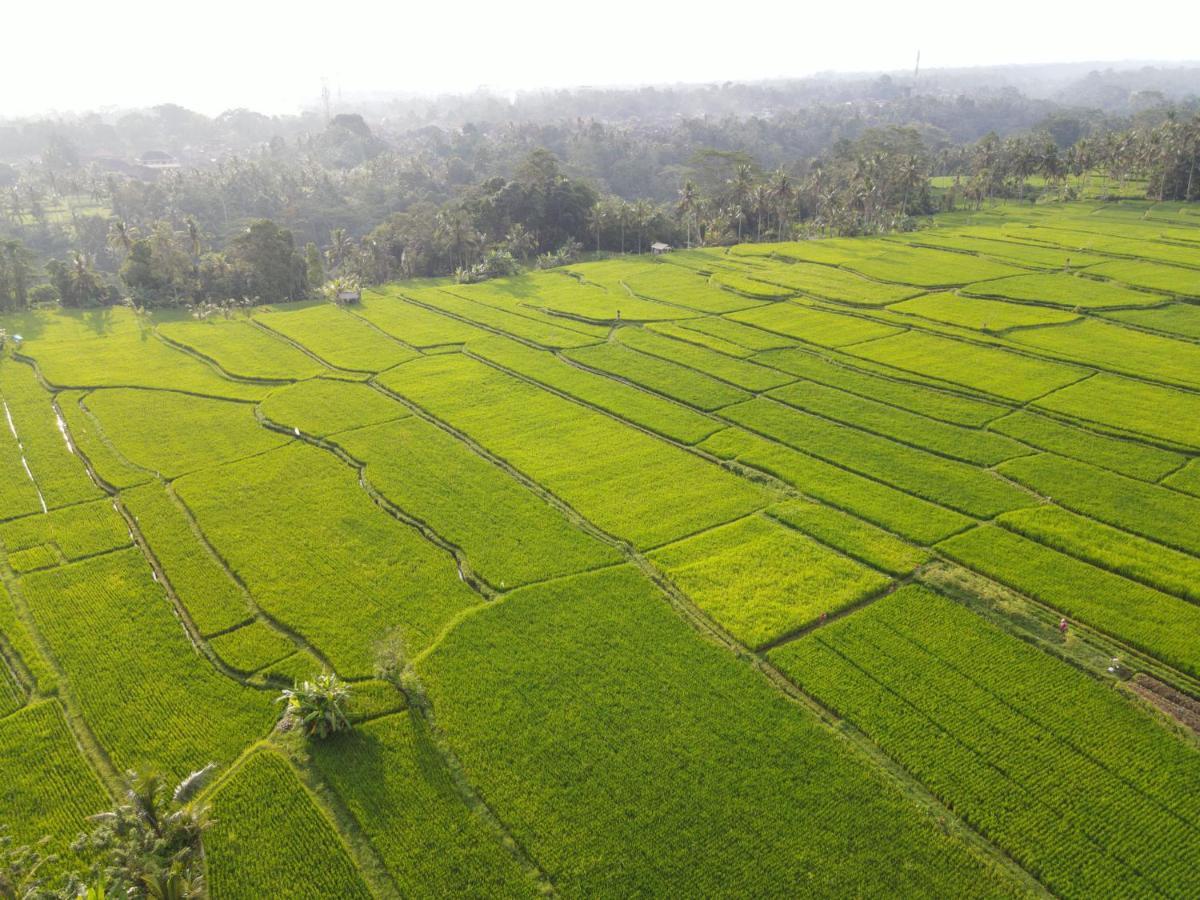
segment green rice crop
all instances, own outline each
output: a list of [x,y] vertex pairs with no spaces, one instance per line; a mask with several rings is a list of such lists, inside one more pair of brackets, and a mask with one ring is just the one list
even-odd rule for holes
[[85,401],[87,409],[100,423],[109,441],[122,456],[138,466],[170,478],[203,467],[264,452],[287,442],[289,438],[264,428],[256,423],[251,405],[177,393],[136,389],[114,389],[91,392]]
[[958,513],[846,470],[812,456],[736,428],[730,428],[707,439],[700,447],[724,459],[733,459],[779,478],[802,492],[922,544],[930,544],[969,526],[972,520]]
[[1180,466],[1186,459],[1181,455],[1126,439],[1111,438],[1085,429],[1061,423],[1047,416],[1018,410],[992,422],[989,428],[1043,450],[1086,462],[1146,481],[1156,481]]
[[393,286],[362,292],[361,304],[352,312],[406,344],[420,348],[463,343],[470,339],[485,336],[488,332],[405,300],[400,289]]
[[17,677],[6,657],[0,652],[0,720],[24,706],[27,700],[26,694],[22,684]]
[[364,676],[374,672],[377,644],[397,635],[414,654],[432,641],[449,619],[478,600],[461,581],[450,555],[430,544],[413,528],[398,521],[376,506],[357,482],[356,473],[330,453],[302,444],[293,444],[265,454],[184,477],[175,482],[175,490],[195,516],[200,528],[266,612],[313,643],[344,677]]
[[202,543],[183,509],[160,483],[153,482],[122,493],[122,500],[135,519],[143,538],[163,569],[173,589],[201,633],[205,635],[221,632],[248,620],[251,612],[240,589]]
[[[858,344],[847,352],[909,372],[940,379],[1002,398],[1026,402],[1080,379],[1087,372],[1073,366],[1033,358],[999,349],[914,331]],[[1051,329],[1037,329],[1039,334]],[[1020,335],[1034,332],[1016,332]]]
[[1200,462],[1195,459],[1169,477],[1164,479],[1163,483],[1174,488],[1200,497]]
[[106,438],[98,422],[83,407],[89,392],[74,390],[61,392],[55,398],[77,451],[86,458],[100,479],[119,490],[143,483],[153,477],[150,473],[134,465],[120,455]]
[[1200,304],[1175,302],[1165,306],[1151,309],[1119,310],[1104,313],[1104,317],[1137,326],[1187,338],[1200,339]]
[[731,357],[719,352],[664,336],[639,328],[621,328],[615,335],[619,342],[640,352],[652,355],[696,370],[749,391],[763,391],[793,381],[792,377],[753,362]]
[[278,310],[258,315],[257,321],[299,343],[329,364],[343,369],[376,372],[414,358],[417,354],[369,324],[365,320],[329,303],[322,303],[297,309]]
[[1021,229],[1022,233],[1036,240],[1071,248],[1169,263],[1195,264],[1195,253],[1189,247],[1141,239],[1131,236],[1135,230],[1129,222],[1122,224],[1119,234],[1110,230],[1100,231],[1094,230],[1105,226],[1088,224],[1077,230],[1061,227],[1049,227],[1038,225]]
[[87,722],[119,770],[152,767],[179,777],[212,761],[225,762],[234,759],[247,744],[267,731],[277,714],[270,697],[219,675],[188,643],[160,586],[155,584],[139,551],[131,548],[23,577],[19,584],[39,630],[68,678]]
[[995,297],[1038,302],[1062,307],[1098,309],[1137,306],[1149,306],[1162,303],[1166,299],[1162,295],[1130,289],[1117,283],[1062,273],[1026,274],[969,285],[962,289],[965,295],[981,297]]
[[814,416],[765,398],[759,398],[723,410],[723,417],[809,454],[891,485],[919,497],[975,516],[990,517],[1000,512],[1033,503],[1031,497],[983,470]]
[[1090,269],[1090,272],[1132,285],[1179,295],[1200,296],[1200,274],[1194,269],[1177,267],[1143,260],[1129,260],[1123,259],[1107,261]]
[[695,603],[738,640],[752,647],[764,645],[816,620],[821,613],[837,611],[882,590],[889,582],[889,578],[833,551],[801,533],[756,514],[652,551],[649,556]]
[[1085,254],[1060,248],[1047,247],[1003,239],[998,232],[987,229],[974,228],[961,231],[948,231],[944,229],[935,228],[923,230],[911,235],[900,235],[894,239],[911,244],[925,246],[930,245],[942,249],[965,251],[1025,266],[1054,269],[1064,269],[1068,263],[1075,267],[1089,267],[1104,261],[1106,257]]
[[653,323],[647,326],[648,331],[710,349],[726,355],[741,358],[749,357],[753,351],[742,346],[699,330],[694,330],[684,327],[681,323],[669,322],[663,323]]
[[89,827],[87,819],[108,805],[109,797],[80,751],[57,701],[51,700],[34,704],[0,719],[0,822],[7,826],[16,845],[33,844],[47,836],[52,840],[45,852],[68,856],[70,842]]
[[754,278],[738,272],[726,271],[718,271],[712,277],[712,283],[728,289],[751,298],[765,300],[781,300],[795,295],[797,290],[778,284],[771,284]]
[[1003,514],[996,521],[1004,527],[1082,560],[1179,597],[1200,603],[1200,559],[1052,505],[1046,505]]
[[1038,877],[1054,895],[1066,897],[1192,895],[1200,885],[1200,872],[1186,861],[1195,855],[1200,811],[1196,793],[1177,789],[1195,778],[1194,750],[1117,692],[1014,637],[970,611],[919,587],[907,587],[853,616],[830,624],[770,655],[799,684],[861,729],[968,821]]
[[[709,283],[706,279],[677,266],[658,263],[647,266],[638,271],[624,274],[623,281],[633,293],[639,296],[672,303],[703,313],[723,313],[761,305],[761,300],[741,296]],[[582,272],[584,267],[575,267]]]
[[888,241],[879,239],[872,241],[856,241],[856,255],[844,264],[846,268],[871,278],[929,288],[949,287],[1016,274],[1021,271],[1008,264],[964,254],[918,247],[907,247]]
[[281,660],[298,650],[296,644],[279,632],[261,621],[256,620],[213,638],[209,642],[216,655],[232,668],[248,673],[255,672]]
[[[763,287],[775,286],[776,292],[781,287],[792,293],[799,292],[818,298],[865,306],[882,306],[912,296],[919,291],[911,287],[868,280],[852,272],[826,265],[796,262],[791,264],[777,263],[756,271],[743,281]],[[727,277],[718,275],[718,280]]]
[[931,558],[927,550],[908,543],[881,529],[831,506],[805,501],[792,501],[767,509],[767,514],[866,564],[897,577],[907,575]]
[[683,318],[695,314],[681,308],[633,296],[621,286],[606,287],[581,281],[562,272],[554,272],[539,277],[528,275],[490,281],[485,284],[461,289],[462,295],[477,299],[503,294],[508,295],[507,305],[559,313],[593,322],[611,322],[619,318],[629,321],[657,321]]
[[410,415],[409,410],[401,404],[364,384],[333,379],[319,378],[298,382],[273,392],[260,404],[260,411],[270,421],[292,428],[297,428],[307,434],[324,437],[345,430],[381,423]]
[[254,900],[258,898],[300,896],[370,899],[371,895],[338,832],[286,762],[272,750],[258,750],[246,759],[211,795],[214,824],[205,839],[209,886],[214,900]]
[[1138,331],[1092,318],[1067,325],[1013,332],[1010,339],[1060,357],[1139,377],[1192,387],[1200,386],[1200,344]]
[[599,527],[641,546],[655,546],[742,515],[766,505],[764,491],[692,454],[469,359],[454,355],[417,361],[385,374],[380,381],[468,435],[572,506]]
[[[543,300],[550,300],[557,295],[566,295],[564,306],[584,300],[595,305],[597,314],[614,313],[603,289],[595,285],[583,285],[564,271],[542,273],[539,277],[522,276],[490,280],[469,285],[443,283],[436,291],[462,297],[469,297],[471,301],[556,329],[563,328],[588,336],[597,341],[605,338],[611,325],[607,320],[595,321],[540,305]],[[662,315],[665,308],[653,303],[653,311],[647,315]],[[423,291],[419,294],[412,294],[415,300],[429,295],[432,291]],[[615,291],[614,297],[629,296],[627,291],[620,289]]]
[[278,337],[244,319],[210,319],[203,321],[185,320],[164,322],[158,326],[159,333],[171,341],[183,345],[213,361],[226,372],[237,377],[279,380],[292,380],[316,375],[329,371],[326,367]]
[[18,574],[39,570],[59,565],[60,558],[51,547],[44,545],[38,545],[22,550],[7,553],[7,561],[10,567]]
[[100,309],[31,313],[21,319],[25,341],[20,352],[35,359],[44,377],[56,387],[137,386],[183,390],[211,396],[247,399],[257,398],[265,392],[262,386],[239,383],[223,377],[211,366],[170,346],[155,336],[148,322],[124,307],[105,307]]
[[452,778],[439,757],[425,726],[407,712],[362,725],[353,731],[313,746],[313,759],[327,782],[335,790],[386,865],[389,874],[403,896],[484,896],[493,897],[536,896],[536,888],[531,878],[502,844],[495,828],[461,802]]
[[1073,321],[1077,316],[1073,313],[1032,305],[974,297],[961,296],[950,292],[939,292],[924,295],[889,306],[890,310],[962,327],[991,332],[1003,331],[1011,328],[1038,325],[1058,324]]
[[501,336],[489,336],[479,341],[472,341],[468,346],[469,352],[539,383],[604,410],[622,419],[686,444],[694,444],[718,430],[721,424],[691,408],[603,376],[587,372],[560,359],[550,352],[536,349]]
[[1036,400],[1036,405],[1053,411],[1181,445],[1200,448],[1200,398],[1195,394],[1101,373]]
[[541,346],[557,349],[582,346],[596,342],[597,338],[561,325],[545,321],[546,316],[539,318],[531,314],[518,313],[474,299],[464,288],[426,290],[419,293],[408,291],[406,295],[421,303],[465,320],[485,326],[511,336],[531,341]]
[[726,318],[713,316],[689,320],[679,323],[679,327],[730,342],[752,351],[769,350],[792,346],[794,341],[771,332],[732,321]]
[[505,588],[613,563],[620,559],[613,549],[575,528],[563,515],[502,470],[483,459],[451,435],[421,419],[415,417],[347,432],[336,439],[355,459],[365,462],[368,480],[392,502],[464,551],[473,568],[492,585]]
[[767,306],[729,315],[732,320],[801,340],[807,343],[827,347],[839,347],[897,334],[900,329],[858,316],[838,313],[806,306],[790,301],[785,301]]
[[41,510],[42,506],[36,487],[22,460],[22,451],[17,439],[10,428],[3,406],[0,406],[0,471],[5,472],[5,477],[0,479],[0,520],[30,514]]
[[1200,554],[1200,537],[1193,524],[1200,520],[1200,499],[1122,476],[1090,465],[1049,454],[1009,460],[998,467],[1003,474],[1029,486],[1073,511],[1195,554]]
[[[69,441],[53,407],[51,395],[41,387],[31,367],[6,359],[0,361],[0,395],[6,408],[6,422],[0,422],[0,428],[15,428],[26,464],[47,506],[52,508],[101,497],[103,493],[90,479],[84,466]],[[20,481],[25,475],[19,463],[5,477]]]
[[126,523],[113,508],[110,500],[106,498],[97,501],[56,509],[46,513],[39,513],[0,524],[0,544],[10,553],[47,544],[54,544],[68,560],[73,560],[120,547],[128,546],[131,542]]
[[705,411],[711,411],[748,398],[749,394],[736,387],[676,363],[636,351],[614,343],[606,343],[570,351],[565,355],[570,359],[590,368],[606,372]]
[[[38,646],[25,624],[18,616],[12,599],[3,583],[0,583],[0,633],[7,641],[7,652],[13,654],[28,677],[26,684],[44,695],[52,694],[58,688],[58,677]],[[17,668],[11,654],[7,661],[9,668]]]
[[[1002,893],[1009,886],[904,800],[894,785],[846,751],[805,709],[790,702],[749,666],[693,632],[635,569],[620,567],[518,590],[500,603],[462,621],[418,667],[442,731],[470,779],[517,840],[546,870],[560,893],[570,896],[713,896],[736,884],[755,894],[798,883],[815,894],[965,895]],[[822,827],[797,829],[818,820]]]
[[986,466],[1028,451],[1014,441],[991,433],[950,424],[812,381],[802,380],[769,392],[769,396],[788,405],[895,440],[960,460]]
[[1200,644],[1194,638],[1200,628],[1200,607],[1099,568],[994,525],[985,525],[938,543],[937,551],[987,576],[1140,649],[1162,661],[1195,675],[1200,674]]

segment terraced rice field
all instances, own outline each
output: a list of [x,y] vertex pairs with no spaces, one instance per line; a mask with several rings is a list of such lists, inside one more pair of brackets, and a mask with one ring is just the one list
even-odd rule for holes
[[[32,312],[0,321],[26,339],[0,359],[0,823],[65,855],[88,815],[112,804],[122,769],[156,768],[176,777],[215,761],[206,861],[213,897],[572,896],[932,896],[1193,897],[1200,893],[1200,740],[1182,710],[1200,698],[1200,319],[1195,318],[1200,228],[1154,205],[1000,206],[942,216],[934,229],[879,238],[760,244],[597,261],[469,286],[433,281],[384,285],[347,309],[309,302],[208,321],[121,309]],[[322,743],[275,730],[277,690],[326,669],[352,682],[354,731]]]

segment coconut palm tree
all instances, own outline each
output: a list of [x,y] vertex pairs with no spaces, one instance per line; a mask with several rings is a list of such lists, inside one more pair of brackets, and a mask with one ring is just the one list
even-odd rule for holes
[[107,236],[107,245],[119,258],[124,259],[129,253],[136,238],[136,232],[123,219],[115,219],[110,224]]
[[330,234],[330,244],[326,251],[327,259],[332,269],[336,270],[340,268],[349,256],[353,249],[353,242],[344,228],[334,228]]
[[783,232],[787,213],[795,196],[795,191],[790,177],[787,171],[781,167],[776,171],[772,177],[770,189],[771,197],[776,206],[777,226],[777,239],[783,241]]
[[284,689],[277,700],[285,704],[284,719],[298,724],[306,735],[321,738],[327,737],[334,733],[351,728],[347,713],[351,698],[350,688],[334,674],[325,672],[311,682],[296,683],[293,689]]
[[677,206],[678,211],[685,221],[687,232],[687,246],[690,250],[693,220],[697,214],[699,203],[699,195],[698,190],[694,182],[689,179],[684,181],[678,193],[679,198]]

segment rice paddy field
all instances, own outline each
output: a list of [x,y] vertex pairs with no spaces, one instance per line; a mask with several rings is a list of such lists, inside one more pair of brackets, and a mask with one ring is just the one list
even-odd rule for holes
[[[21,843],[42,839],[68,863],[88,816],[116,803],[122,771],[155,769],[174,779],[215,762],[205,860],[213,898],[639,896],[1200,897],[1200,220],[1171,205],[1125,200],[993,207],[939,216],[926,230],[884,237],[759,244],[604,260],[467,286],[431,281],[383,285],[355,305],[287,304],[211,321],[118,308],[10,315],[0,370],[0,823]],[[276,729],[279,690],[325,670],[351,683],[353,731],[319,742]]]

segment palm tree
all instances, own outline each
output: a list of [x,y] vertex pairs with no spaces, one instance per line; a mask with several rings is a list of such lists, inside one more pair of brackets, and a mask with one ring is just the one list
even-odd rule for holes
[[351,698],[350,689],[336,675],[326,672],[316,678],[314,682],[305,681],[282,691],[278,701],[285,703],[285,719],[299,724],[306,735],[324,738],[334,733],[351,728],[347,713]]
[[107,237],[107,243],[109,248],[122,259],[129,254],[136,236],[134,231],[124,220],[115,219],[110,225]]
[[737,166],[734,177],[729,181],[731,202],[738,208],[740,214],[737,216],[738,238],[739,244],[742,238],[741,225],[745,218],[746,207],[754,181],[753,168],[747,163],[742,163]]
[[684,181],[678,193],[679,199],[677,206],[678,213],[685,219],[687,231],[687,246],[690,250],[693,219],[697,213],[699,202],[698,190],[694,182],[689,179]]
[[326,252],[331,269],[338,270],[349,256],[353,248],[353,242],[344,228],[334,228],[330,234],[330,244]]
[[776,204],[777,224],[777,239],[783,241],[783,230],[787,211],[796,195],[789,175],[785,169],[780,168],[773,175],[770,189],[772,198]]
[[761,241],[764,220],[768,220],[771,201],[771,192],[767,184],[758,184],[752,190],[750,196],[750,204],[754,212],[756,228],[756,241]]

